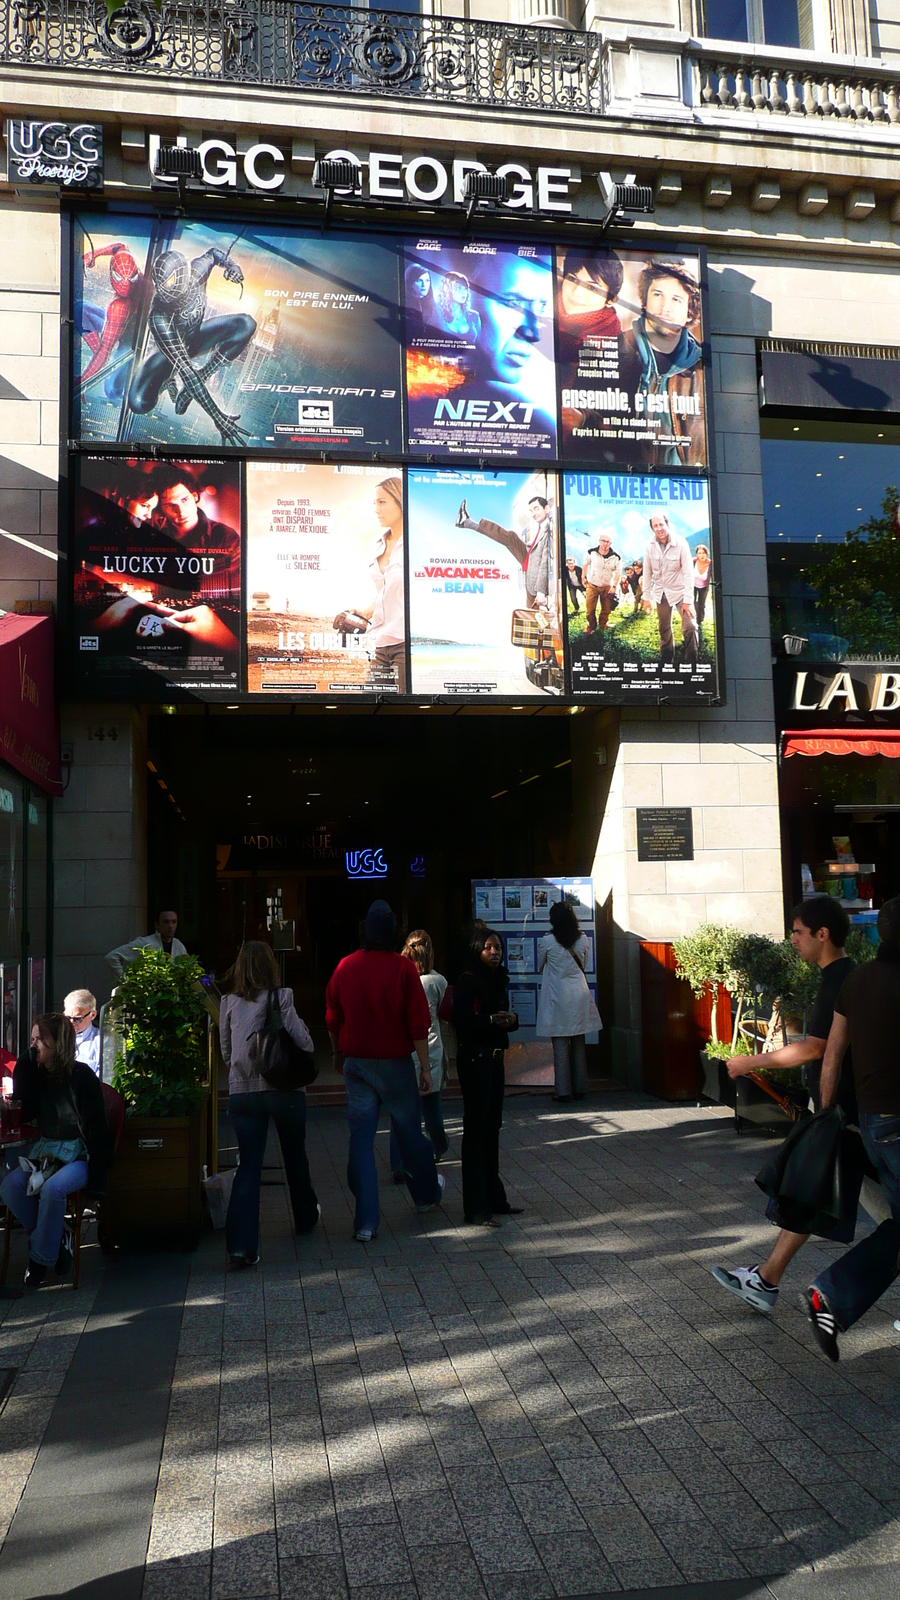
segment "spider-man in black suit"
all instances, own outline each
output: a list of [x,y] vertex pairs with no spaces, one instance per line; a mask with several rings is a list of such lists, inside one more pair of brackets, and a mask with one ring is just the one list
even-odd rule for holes
[[[85,301],[81,304],[80,331],[92,353],[91,359],[81,376],[82,388],[105,368],[117,347],[131,348],[133,341],[144,278],[128,248],[122,241],[88,251],[84,258],[85,269],[92,269],[99,258],[110,257],[109,275],[113,296],[104,313],[102,309]],[[124,394],[130,363],[123,361],[107,374],[103,386],[105,396],[111,402],[118,403]]]
[[211,394],[207,382],[220,367],[241,355],[257,330],[256,319],[245,313],[207,317],[207,282],[214,268],[219,267],[228,283],[243,284],[243,272],[226,251],[213,247],[190,261],[176,249],[166,249],[152,262],[151,275],[156,289],[149,311],[149,329],[157,348],[142,364],[131,381],[127,404],[139,415],[153,411],[163,391],[171,395],[176,415],[183,416],[194,402],[209,416],[220,433],[222,445],[241,445],[247,436],[236,416],[224,413]]

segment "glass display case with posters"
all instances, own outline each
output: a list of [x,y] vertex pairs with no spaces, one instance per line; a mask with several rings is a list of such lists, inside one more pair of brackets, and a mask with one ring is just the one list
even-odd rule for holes
[[401,449],[399,243],[370,235],[351,237],[254,219],[231,225],[175,217],[81,216],[74,223],[75,414],[75,435],[85,441],[208,448],[222,445],[260,449],[397,450]]
[[120,457],[81,457],[69,561],[73,571],[73,621],[76,673],[95,688],[137,695],[179,689],[233,693],[241,685],[241,523],[240,464],[236,461],[159,461]]
[[586,461],[601,469],[625,465],[633,470],[705,469],[708,463],[700,256],[577,245],[556,248],[556,310],[558,341],[559,409],[563,459]]
[[[491,929],[502,934],[510,980],[510,1006],[519,1015],[519,1030],[512,1036],[507,1058],[506,1083],[524,1086],[551,1086],[553,1082],[552,1042],[538,1038],[536,1032],[537,1008],[540,989],[540,939],[550,932],[550,907],[561,900],[571,905],[588,942],[587,982],[595,1003],[597,998],[596,941],[593,880],[589,877],[513,878],[503,879],[484,879],[472,881],[472,915],[488,923]],[[598,1034],[587,1035],[587,1044],[597,1044]]]
[[550,247],[470,239],[466,241],[419,237],[406,240],[403,255],[403,300],[408,449],[431,457],[476,456],[556,456],[557,433],[554,356],[552,251]]
[[490,696],[560,695],[565,687],[562,644],[558,481],[556,475],[544,472],[409,469],[409,566],[412,687],[415,694]]
[[402,693],[406,691],[406,644],[402,468],[395,466],[336,466],[297,462],[247,462],[247,654],[249,691],[302,695],[367,692]]
[[709,701],[718,695],[715,610],[712,597],[715,578],[708,482],[697,477],[624,475],[564,472],[564,491],[567,628],[574,694],[612,702],[639,703],[643,697],[656,704],[661,695],[678,704]]

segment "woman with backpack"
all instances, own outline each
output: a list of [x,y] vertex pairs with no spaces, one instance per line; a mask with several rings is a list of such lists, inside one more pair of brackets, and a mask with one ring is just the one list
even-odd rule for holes
[[222,1055],[229,1072],[228,1113],[237,1137],[239,1157],[226,1218],[226,1246],[232,1267],[238,1270],[258,1263],[260,1182],[270,1119],[275,1123],[284,1162],[296,1233],[311,1232],[322,1214],[311,1182],[305,1146],[306,1100],[304,1089],[274,1089],[261,1074],[257,1038],[278,1021],[301,1051],[313,1052],[313,1042],[308,1029],[294,1008],[292,989],[280,987],[280,973],[270,944],[260,941],[243,942],[234,966],[231,991],[222,998],[219,1021]]
[[559,901],[551,906],[549,914],[552,931],[543,937],[538,943],[538,968],[542,976],[536,1023],[536,1036],[552,1040],[554,1066],[554,1099],[561,1103],[584,1099],[588,1089],[585,1034],[602,1028],[602,1023],[585,977],[589,946],[571,906]]

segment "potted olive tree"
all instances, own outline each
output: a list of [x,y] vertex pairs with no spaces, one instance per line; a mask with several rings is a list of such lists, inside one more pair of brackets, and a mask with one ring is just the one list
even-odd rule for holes
[[110,1178],[107,1202],[107,1225],[113,1241],[128,1233],[177,1233],[197,1241],[202,1217],[201,1169],[208,1160],[206,1109],[208,1086],[206,1000],[200,964],[193,956],[173,960],[161,951],[143,948],[125,971],[113,999],[114,1022],[122,1042],[116,1058],[113,1081],[128,1105],[125,1126]]
[[733,946],[739,936],[736,930],[710,923],[700,926],[692,933],[672,942],[678,976],[686,981],[697,999],[711,996],[710,1039],[700,1051],[701,1093],[706,1097],[720,1103],[734,1105],[735,1097],[734,1084],[725,1071],[724,1062],[734,1051],[730,1032],[728,1040],[719,1040],[717,1004],[720,987],[731,991]]

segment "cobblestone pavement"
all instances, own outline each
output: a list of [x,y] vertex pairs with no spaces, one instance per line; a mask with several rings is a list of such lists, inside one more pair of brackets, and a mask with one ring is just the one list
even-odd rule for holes
[[[207,1235],[191,1264],[150,1536],[142,1600],[537,1600],[762,1577],[805,1569],[881,1569],[900,1558],[900,1338],[891,1327],[900,1307],[894,1294],[845,1339],[837,1368],[815,1351],[795,1294],[838,1248],[811,1244],[793,1266],[774,1317],[753,1313],[714,1285],[709,1266],[757,1260],[771,1234],[753,1178],[769,1145],[761,1137],[735,1138],[728,1113],[666,1105],[637,1096],[609,1095],[566,1109],[536,1097],[508,1101],[502,1167],[513,1202],[527,1209],[496,1232],[462,1228],[458,1162],[459,1102],[449,1102],[445,1209],[421,1217],[388,1178],[386,1131],[379,1133],[383,1218],[376,1244],[355,1245],[345,1182],[346,1124],[339,1108],[311,1112],[308,1151],[325,1216],[314,1236],[293,1239],[275,1153],[263,1193],[263,1260],[258,1271],[224,1276],[222,1235]],[[22,1368],[0,1423],[4,1518],[11,1517],[91,1301],[62,1290],[5,1305],[0,1360]]]

